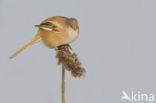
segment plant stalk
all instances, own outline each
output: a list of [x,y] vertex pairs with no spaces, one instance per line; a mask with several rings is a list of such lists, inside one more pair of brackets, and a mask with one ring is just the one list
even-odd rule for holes
[[65,69],[63,65],[62,66],[62,103],[65,103]]

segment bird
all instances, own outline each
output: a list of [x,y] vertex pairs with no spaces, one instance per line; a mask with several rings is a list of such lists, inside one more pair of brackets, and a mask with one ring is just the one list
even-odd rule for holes
[[69,44],[76,40],[78,38],[79,34],[79,27],[78,22],[76,18],[70,18],[62,16],[55,16],[48,18],[42,21],[39,25],[36,25],[34,26],[39,28],[37,33],[33,39],[26,44],[16,52],[12,55],[11,54],[10,59],[14,58],[16,56],[26,48],[31,45],[35,43],[43,41],[42,42],[49,48],[57,48],[59,46]]

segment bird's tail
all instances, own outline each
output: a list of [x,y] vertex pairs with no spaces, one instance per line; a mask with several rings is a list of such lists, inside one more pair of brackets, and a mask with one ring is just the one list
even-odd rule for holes
[[39,36],[35,36],[31,41],[26,44],[16,52],[11,56],[10,55],[10,59],[14,58],[16,56],[26,48],[32,44],[37,42],[41,41],[41,37]]

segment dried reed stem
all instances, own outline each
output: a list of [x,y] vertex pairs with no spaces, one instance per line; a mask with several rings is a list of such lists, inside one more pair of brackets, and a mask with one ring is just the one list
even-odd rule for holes
[[58,60],[58,65],[61,64],[62,66],[62,103],[65,103],[65,70],[67,70],[71,72],[72,76],[77,77],[81,77],[85,76],[85,72],[86,72],[84,68],[82,66],[80,61],[79,61],[77,56],[76,53],[71,53],[70,49],[72,49],[68,44],[66,45],[62,45],[58,47],[57,46],[56,53],[56,57]]
[[77,77],[84,77],[86,72],[78,58],[76,53],[73,53],[69,50],[71,49],[69,45],[61,45],[63,46],[59,46],[57,49],[56,57],[58,60],[58,65],[62,64],[66,70],[70,71],[72,75],[72,76]]
[[62,66],[62,103],[65,103],[65,69],[63,65]]

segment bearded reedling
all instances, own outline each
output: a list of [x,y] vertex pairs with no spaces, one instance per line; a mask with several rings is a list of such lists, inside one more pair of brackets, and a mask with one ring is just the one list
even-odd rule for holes
[[71,53],[70,50],[69,44],[76,40],[77,39],[79,34],[79,30],[78,21],[74,18],[69,18],[61,16],[56,16],[46,19],[39,24],[41,25],[34,25],[39,28],[39,29],[35,37],[29,42],[21,48],[11,56],[10,55],[10,59],[14,58],[16,56],[26,48],[32,44],[42,41],[47,47],[51,48],[55,48],[57,52],[56,58],[58,59],[58,64],[62,64],[62,103],[65,103],[65,69],[71,72],[74,77],[79,77],[84,76],[85,72],[85,70],[82,66],[78,59],[76,54],[75,53]]
[[26,48],[32,44],[36,43],[37,42],[44,41],[42,42],[50,48],[56,48],[61,45],[68,44],[76,40],[79,34],[79,29],[77,20],[74,18],[70,18],[58,16],[54,16],[56,17],[52,17],[47,19],[40,23],[42,24],[38,25],[34,25],[39,28],[39,29],[35,37],[29,42],[15,53],[10,57],[12,59],[13,58],[21,52]]

